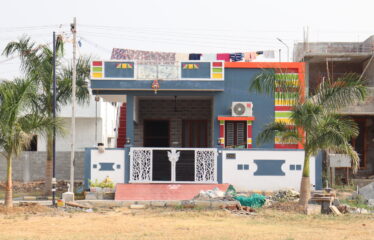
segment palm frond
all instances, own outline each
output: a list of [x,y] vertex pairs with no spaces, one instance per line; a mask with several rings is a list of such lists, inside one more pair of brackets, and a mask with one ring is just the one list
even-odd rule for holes
[[8,156],[17,155],[28,145],[34,132],[40,132],[46,128],[51,126],[46,123],[51,123],[45,120],[43,116],[38,115],[34,113],[30,113],[29,108],[31,100],[34,98],[36,91],[32,80],[17,79],[11,82],[3,82],[0,86],[0,140],[1,138],[0,145],[4,150]]
[[300,88],[298,79],[298,75],[293,74],[283,70],[279,69],[276,71],[272,69],[264,69],[262,72],[255,76],[250,86],[249,90],[267,95],[272,96],[282,101],[286,100],[293,105],[297,103],[300,98],[302,89]]
[[355,73],[347,73],[335,80],[326,80],[321,83],[318,87],[315,94],[314,98],[317,103],[331,110],[337,111],[342,108],[356,103],[365,99],[367,95],[367,89],[366,85],[365,80],[361,78],[359,74]]
[[[76,66],[77,79],[76,83],[77,89],[76,96],[79,103],[83,104],[88,102],[89,98],[89,92],[87,84],[90,72],[90,57],[81,57],[77,59]],[[57,99],[60,104],[65,104],[71,101],[70,97],[72,92],[72,83],[73,67],[71,63],[67,66],[62,68],[61,72],[59,75],[58,88],[58,92]]]
[[321,106],[314,104],[310,101],[307,99],[304,103],[300,103],[295,105],[292,110],[291,117],[293,123],[297,126],[304,129],[304,131],[308,131],[313,130],[314,126],[314,125],[319,118],[322,113],[323,115],[323,109]]
[[283,139],[281,140],[290,141],[298,139],[299,139],[299,137],[297,133],[297,130],[282,122],[273,122],[264,126],[264,127],[260,134],[257,136],[256,141],[257,145],[261,145],[267,142],[273,141],[275,137],[275,136],[279,136]]

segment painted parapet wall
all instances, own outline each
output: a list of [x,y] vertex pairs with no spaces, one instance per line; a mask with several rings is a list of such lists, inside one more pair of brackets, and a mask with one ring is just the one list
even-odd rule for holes
[[[217,179],[219,183],[228,183],[234,185],[237,190],[242,191],[260,190],[261,191],[289,188],[299,189],[304,158],[304,150],[291,150],[245,149],[241,150],[233,149],[219,149],[217,164]],[[116,183],[129,183],[130,170],[129,161],[129,148],[119,149],[121,148],[106,149],[104,153],[98,153],[97,148],[86,148],[85,152],[84,173],[85,187],[88,188],[88,179],[102,181],[108,176]],[[317,156],[312,158],[310,167],[311,177],[311,184],[317,189],[322,189],[322,153]],[[96,168],[93,167],[96,163]]]
[[[252,191],[256,190],[261,191],[272,191],[282,189],[291,189],[299,190],[301,181],[304,158],[304,150],[262,150],[258,149],[248,150],[232,150],[222,149],[220,151],[222,155],[222,183],[227,183],[231,184],[239,191]],[[320,156],[316,158],[314,156],[310,161],[310,177],[313,188],[317,189],[321,189]]]
[[84,167],[85,165],[84,178],[85,188],[89,188],[89,180],[96,181],[100,182],[104,180],[108,177],[115,183],[125,183],[125,174],[126,170],[125,163],[125,149],[116,149],[118,148],[107,149],[102,153],[99,152],[97,148],[86,148],[85,151],[85,160]]

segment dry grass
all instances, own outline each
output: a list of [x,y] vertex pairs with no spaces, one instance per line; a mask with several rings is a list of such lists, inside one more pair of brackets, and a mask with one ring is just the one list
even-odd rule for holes
[[51,207],[43,206],[33,203],[23,203],[25,204],[21,204],[21,206],[16,206],[12,208],[6,208],[4,205],[0,204],[0,216],[3,215],[7,215],[10,217],[14,217],[20,215],[26,215],[31,214],[35,215],[38,214],[42,214],[54,212],[54,209],[49,208]]
[[364,240],[374,239],[374,215],[347,215],[339,217],[329,216],[307,216],[295,213],[279,211],[272,209],[263,209],[255,216],[237,216],[224,211],[200,211],[194,210],[182,211],[167,209],[130,210],[124,208],[109,212],[62,214],[56,211],[52,214],[34,215],[26,217],[18,215],[11,218],[7,215],[0,215],[0,239],[38,239],[42,240],[49,239],[72,239],[76,240],[91,239],[99,240],[132,239],[150,239],[154,240],[161,239],[211,239],[218,240],[251,239],[292,240],[300,239],[304,240],[345,239],[353,240],[357,239]]

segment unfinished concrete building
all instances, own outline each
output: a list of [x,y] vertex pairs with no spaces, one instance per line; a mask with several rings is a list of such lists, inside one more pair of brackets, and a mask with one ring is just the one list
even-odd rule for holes
[[[351,116],[358,124],[360,133],[357,138],[352,139],[352,144],[360,156],[360,167],[357,174],[353,175],[343,168],[336,170],[335,180],[347,182],[347,177],[353,177],[361,183],[369,181],[374,174],[374,61],[373,57],[374,43],[374,35],[362,42],[321,42],[297,43],[294,47],[294,61],[306,62],[306,73],[305,75],[307,87],[310,94],[313,94],[316,87],[324,78],[331,77],[335,79],[346,73],[352,72],[362,74],[366,80],[369,87],[369,96],[365,102],[358,103],[343,110],[342,114]],[[326,173],[331,173],[327,170]]]

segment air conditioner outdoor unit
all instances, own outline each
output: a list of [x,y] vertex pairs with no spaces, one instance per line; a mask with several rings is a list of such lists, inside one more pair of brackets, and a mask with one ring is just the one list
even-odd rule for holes
[[232,106],[231,108],[232,112],[232,116],[238,116],[247,117],[252,116],[252,110],[253,106],[252,102],[232,102]]

